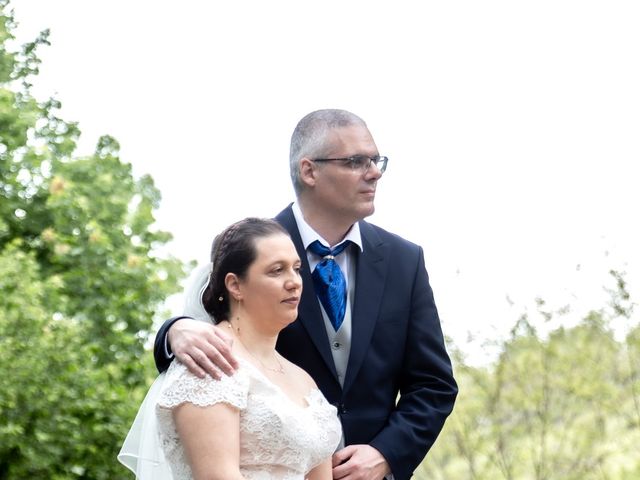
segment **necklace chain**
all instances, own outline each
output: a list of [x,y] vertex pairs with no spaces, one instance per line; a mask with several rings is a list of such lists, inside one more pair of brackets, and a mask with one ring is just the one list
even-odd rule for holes
[[[278,364],[278,368],[273,368],[268,366],[251,352],[242,341],[242,340],[238,334],[238,340],[249,354],[253,358],[265,369],[273,372],[281,374],[285,374],[284,366],[277,357],[277,354],[274,350],[274,358]],[[233,327],[230,321],[227,324],[228,328],[230,328],[233,332]]]

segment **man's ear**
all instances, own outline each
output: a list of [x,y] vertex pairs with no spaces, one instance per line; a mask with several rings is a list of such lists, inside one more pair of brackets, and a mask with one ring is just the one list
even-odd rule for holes
[[237,301],[242,300],[242,291],[240,283],[238,278],[236,274],[232,273],[228,273],[225,277],[225,285],[230,297]]
[[300,179],[303,184],[308,187],[312,187],[316,184],[317,170],[317,165],[310,158],[304,157],[300,160],[299,165]]

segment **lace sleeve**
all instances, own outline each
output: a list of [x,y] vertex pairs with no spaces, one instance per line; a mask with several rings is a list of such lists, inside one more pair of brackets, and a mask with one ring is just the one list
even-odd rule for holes
[[241,368],[232,376],[223,375],[222,379],[218,380],[214,379],[208,375],[201,379],[189,372],[185,366],[178,361],[174,361],[167,372],[167,376],[157,406],[170,409],[186,402],[202,407],[209,406],[219,403],[227,403],[241,410],[246,409],[249,385],[249,378],[245,371]]

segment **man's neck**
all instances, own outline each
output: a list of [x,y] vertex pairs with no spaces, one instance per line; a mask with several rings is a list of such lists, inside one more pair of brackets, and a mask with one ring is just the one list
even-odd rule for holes
[[331,214],[327,214],[320,209],[306,203],[302,198],[298,198],[298,203],[304,219],[307,223],[313,229],[332,246],[340,242],[347,234],[355,222],[348,220],[342,220]]

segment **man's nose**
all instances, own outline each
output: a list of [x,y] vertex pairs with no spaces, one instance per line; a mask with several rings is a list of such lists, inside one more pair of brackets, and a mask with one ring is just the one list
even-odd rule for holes
[[365,173],[365,178],[368,180],[377,180],[382,176],[382,172],[378,166],[373,162],[371,162],[369,166],[369,167]]

